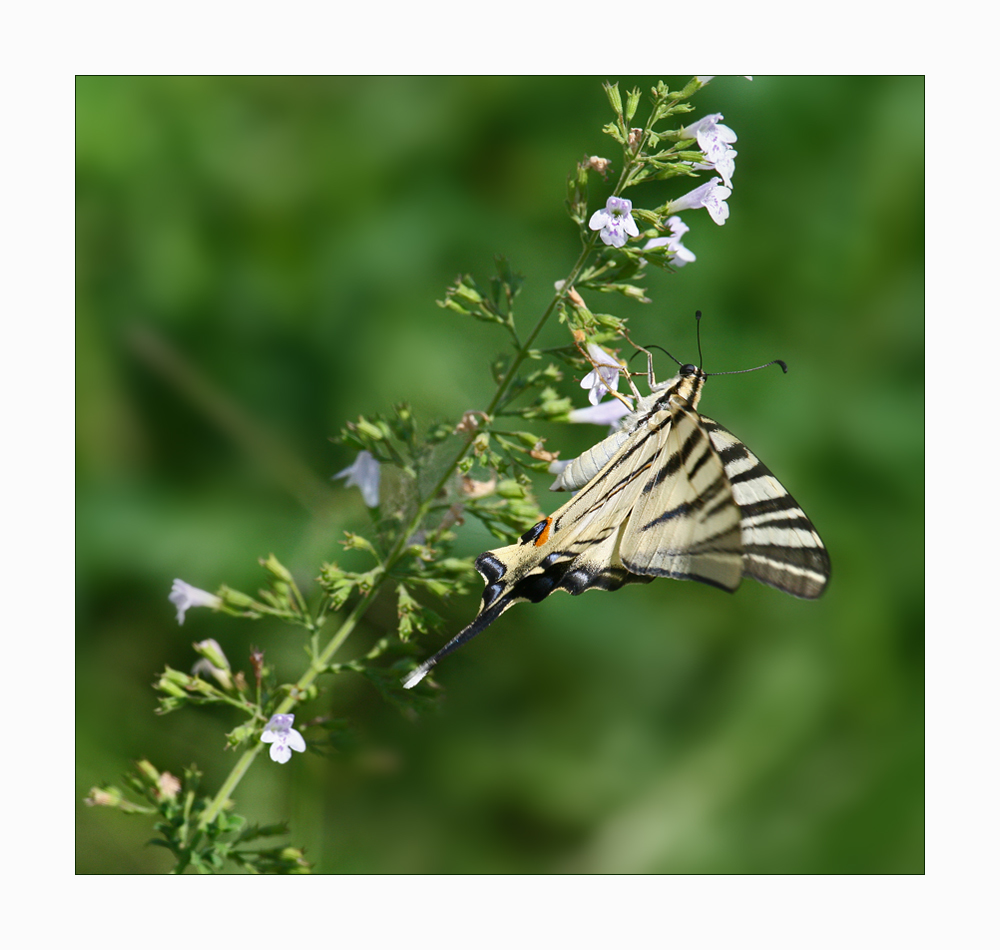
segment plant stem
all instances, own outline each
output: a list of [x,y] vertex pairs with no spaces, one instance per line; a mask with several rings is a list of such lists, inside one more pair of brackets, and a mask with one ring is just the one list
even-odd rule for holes
[[[407,527],[401,531],[367,593],[361,598],[322,652],[314,658],[308,669],[277,708],[274,714],[286,714],[296,707],[318,675],[326,670],[333,657],[353,631],[403,555],[408,541],[417,530],[474,440],[476,432],[471,432],[437,483],[418,507]],[[516,372],[527,357],[530,347],[561,300],[578,276],[594,246],[598,235],[594,232],[584,246],[575,264],[526,339],[516,348],[516,355],[484,413],[491,417],[515,377]],[[209,806],[203,813],[198,824],[199,830],[206,828],[217,816],[263,747],[258,741],[242,754]]]

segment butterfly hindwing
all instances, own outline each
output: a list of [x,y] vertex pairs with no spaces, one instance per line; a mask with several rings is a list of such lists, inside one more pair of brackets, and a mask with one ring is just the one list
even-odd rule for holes
[[830,560],[824,545],[811,522],[792,497],[762,462],[734,434],[702,414],[700,419],[724,467],[741,515],[741,531],[743,574],[798,597],[814,600],[823,593],[830,577]]

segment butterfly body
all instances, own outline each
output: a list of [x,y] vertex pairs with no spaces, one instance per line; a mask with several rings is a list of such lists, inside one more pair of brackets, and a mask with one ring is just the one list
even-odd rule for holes
[[733,434],[696,410],[707,374],[688,363],[671,380],[658,384],[652,380],[648,396],[637,396],[635,411],[624,417],[618,430],[565,466],[551,488],[577,492],[566,504],[525,533],[515,544],[485,552],[475,562],[486,583],[481,608],[473,622],[404,681],[406,688],[416,685],[438,660],[486,628],[515,602],[538,602],[560,588],[576,595],[590,589],[615,590],[628,583],[648,582],[658,576],[698,581],[734,592],[745,575],[801,598],[818,598],[829,580],[830,564],[826,549],[806,515],[768,469]]

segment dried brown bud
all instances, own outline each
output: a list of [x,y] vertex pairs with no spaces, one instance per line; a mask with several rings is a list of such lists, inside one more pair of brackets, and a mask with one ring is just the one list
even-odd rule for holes
[[585,168],[591,169],[599,173],[602,177],[606,179],[606,174],[611,164],[611,160],[598,156],[590,156],[584,165]]
[[469,433],[476,431],[480,423],[476,416],[480,417],[484,420],[488,418],[484,412],[472,410],[464,412],[462,418],[454,430],[454,434]]
[[550,463],[556,460],[559,455],[558,451],[554,453],[546,450],[542,447],[545,440],[541,440],[529,451],[529,456],[537,460]]
[[462,481],[462,492],[465,497],[470,498],[476,498],[483,497],[492,493],[495,489],[497,482],[495,476],[486,482],[473,480],[467,476],[463,476]]

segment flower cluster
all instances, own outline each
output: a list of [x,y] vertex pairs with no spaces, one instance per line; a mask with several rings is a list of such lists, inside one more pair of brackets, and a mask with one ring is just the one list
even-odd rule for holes
[[[679,211],[705,208],[714,222],[723,225],[730,215],[727,200],[732,193],[732,179],[735,173],[735,160],[738,154],[733,145],[737,140],[737,134],[720,120],[724,118],[721,112],[707,115],[671,134],[681,141],[695,140],[702,155],[702,161],[692,161],[687,158],[672,168],[686,167],[691,169],[714,171],[718,176],[659,209],[667,215],[668,236],[651,238],[644,246],[644,250],[664,247],[675,267],[681,267],[696,260],[696,256],[680,242],[689,228],[676,216]],[[632,214],[632,201],[612,194],[604,208],[594,212],[589,221],[589,229],[598,231],[604,244],[617,248],[623,247],[630,237],[638,237],[639,231]],[[627,142],[633,150],[640,147],[642,140],[642,129],[633,129]],[[656,155],[641,157],[654,161],[670,154],[662,152]],[[702,86],[714,77],[697,77]]]

